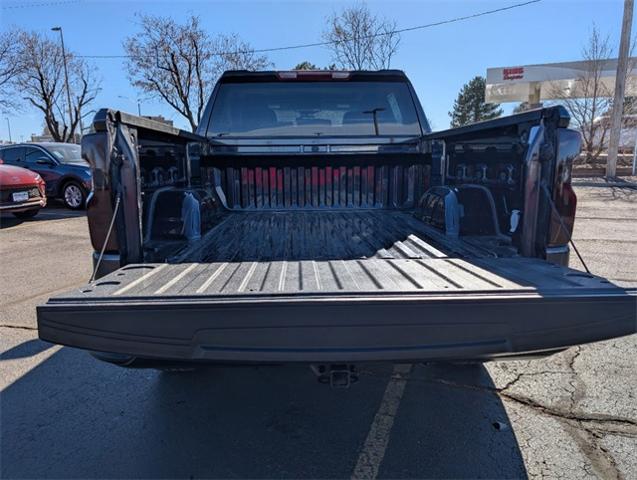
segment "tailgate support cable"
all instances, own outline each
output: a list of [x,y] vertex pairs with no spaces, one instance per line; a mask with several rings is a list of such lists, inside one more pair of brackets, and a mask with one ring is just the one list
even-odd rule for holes
[[547,197],[548,201],[550,204],[553,212],[559,220],[561,227],[566,234],[568,238],[568,240],[587,273],[592,275],[583,258],[577,248],[573,240],[572,241],[572,236],[569,232],[560,215],[547,187],[545,183],[542,183],[541,187]]
[[96,263],[91,277],[90,282],[94,281],[105,251],[108,242],[114,225],[118,210],[120,205],[121,197],[119,191],[116,198],[115,206],[113,210],[113,214],[111,220],[106,236],[101,249],[100,254]]

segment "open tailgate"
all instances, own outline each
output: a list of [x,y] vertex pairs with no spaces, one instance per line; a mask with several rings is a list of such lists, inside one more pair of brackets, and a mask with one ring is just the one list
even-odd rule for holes
[[334,261],[256,262],[129,265],[82,288],[52,298],[37,310],[40,339],[85,349],[150,358],[250,362],[322,362],[399,361],[437,359],[487,359],[557,349],[634,333],[637,326],[637,289],[623,289],[597,277],[533,258],[491,259],[377,259]]

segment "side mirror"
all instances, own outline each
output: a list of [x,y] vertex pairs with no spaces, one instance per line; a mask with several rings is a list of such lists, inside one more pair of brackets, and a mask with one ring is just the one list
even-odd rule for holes
[[36,160],[37,165],[38,164],[43,165],[55,166],[55,162],[50,159],[51,158],[45,157],[41,157]]

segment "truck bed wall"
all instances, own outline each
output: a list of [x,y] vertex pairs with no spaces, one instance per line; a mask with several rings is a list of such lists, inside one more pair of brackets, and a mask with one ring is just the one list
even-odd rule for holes
[[321,156],[284,158],[251,157],[236,157],[226,163],[223,158],[209,159],[216,164],[202,167],[204,182],[219,188],[224,195],[227,208],[233,210],[272,209],[340,209],[363,208],[413,208],[430,184],[430,166],[425,155],[404,155],[400,157],[388,157],[380,155],[355,157],[354,156]]

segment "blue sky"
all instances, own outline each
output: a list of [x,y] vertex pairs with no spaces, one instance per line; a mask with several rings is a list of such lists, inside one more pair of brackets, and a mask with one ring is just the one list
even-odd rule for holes
[[[593,23],[617,45],[620,33],[623,0],[580,1],[576,0],[544,0],[528,6],[458,23],[405,33],[392,67],[405,70],[411,79],[434,129],[443,129],[449,126],[448,113],[461,86],[475,75],[485,75],[488,67],[545,63],[579,59],[582,46],[587,38]],[[63,26],[66,48],[78,54],[95,55],[122,54],[122,39],[137,32],[135,12],[163,15],[181,20],[191,14],[200,15],[204,27],[215,33],[237,33],[258,49],[319,41],[328,15],[351,3],[343,1],[304,1],[286,2],[264,1],[133,1],[83,0],[61,5],[34,6],[39,4],[61,2],[66,0],[2,0],[1,30],[17,27],[44,32],[55,38],[50,26]],[[371,1],[367,2],[372,11],[395,20],[400,28],[429,23],[513,4],[521,0],[493,1],[467,0],[435,1]],[[102,80],[102,90],[92,108],[109,107],[136,112],[136,99],[140,96],[128,82],[120,59],[91,60]],[[35,111],[26,110],[19,114],[3,112],[0,124],[0,139],[8,139],[6,116],[10,118],[13,140],[29,139],[31,133],[42,132],[42,119]],[[305,59],[322,66],[330,63],[330,51],[321,47],[270,53],[270,58],[277,69],[288,69]],[[143,115],[161,114],[174,120],[177,126],[187,126],[180,116],[159,102],[141,95]]]

